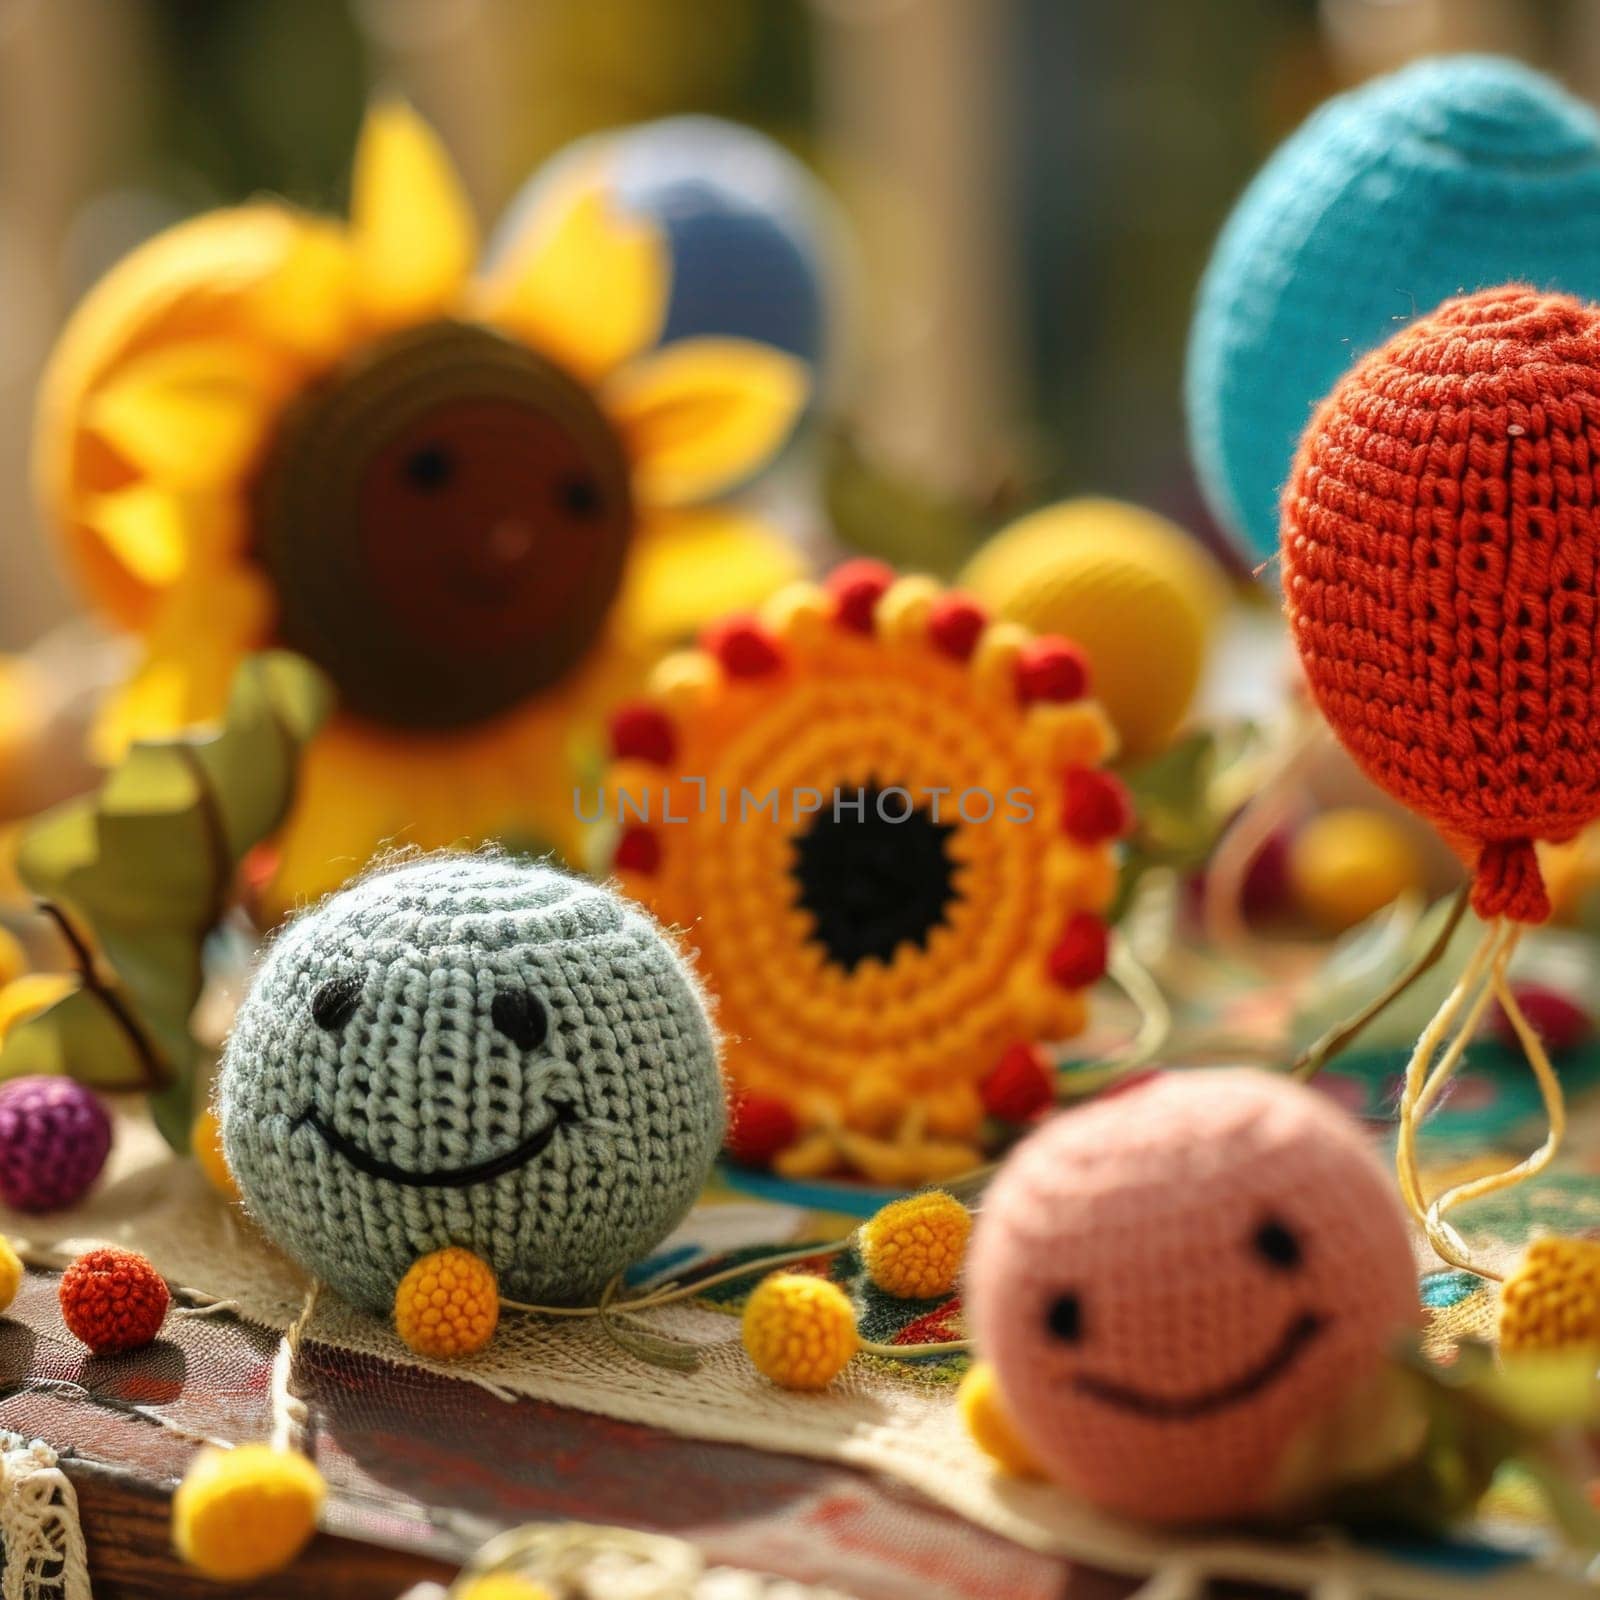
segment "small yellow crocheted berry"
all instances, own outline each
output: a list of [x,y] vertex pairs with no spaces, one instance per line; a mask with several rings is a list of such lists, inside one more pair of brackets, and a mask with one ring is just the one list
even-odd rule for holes
[[396,1291],[394,1311],[397,1332],[404,1343],[415,1352],[438,1359],[449,1359],[472,1354],[485,1346],[493,1334],[498,1320],[499,1300],[497,1280],[490,1266],[467,1249],[451,1246],[422,1256],[406,1273]]
[[0,1313],[10,1307],[20,1287],[24,1271],[22,1262],[8,1239],[0,1235]]
[[521,1575],[509,1573],[492,1573],[460,1584],[456,1592],[457,1600],[553,1600],[552,1592],[544,1585]]
[[207,1447],[195,1457],[172,1501],[173,1545],[182,1560],[211,1579],[236,1582],[260,1577],[284,1569],[295,1557],[314,1533],[325,1487],[321,1474],[303,1455],[264,1444],[247,1444],[228,1450]]
[[801,1274],[779,1273],[764,1279],[749,1298],[742,1317],[743,1345],[757,1369],[775,1384],[794,1390],[819,1390],[826,1387],[851,1359],[859,1344],[853,1309],[842,1289],[826,1279]]
[[1500,1348],[1503,1356],[1600,1346],[1600,1242],[1548,1236],[1533,1242],[1502,1288],[1499,1313]]
[[873,1282],[887,1293],[902,1298],[930,1298],[948,1295],[953,1289],[962,1266],[973,1219],[965,1206],[945,1191],[934,1189],[911,1195],[881,1208],[859,1231],[860,1255]]
[[222,1147],[220,1122],[213,1111],[208,1108],[201,1111],[195,1119],[191,1131],[191,1151],[204,1176],[217,1192],[232,1203],[241,1199],[239,1190],[229,1167]]
[[962,1422],[974,1443],[1002,1469],[1016,1476],[1037,1477],[1044,1475],[1018,1436],[1000,1397],[994,1370],[989,1363],[976,1360],[969,1369],[958,1388],[957,1409]]

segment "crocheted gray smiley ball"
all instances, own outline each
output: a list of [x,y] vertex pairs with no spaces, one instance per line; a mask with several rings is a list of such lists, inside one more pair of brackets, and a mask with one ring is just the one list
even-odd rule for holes
[[420,1255],[453,1244],[488,1261],[508,1298],[547,1303],[590,1303],[614,1275],[641,1259],[685,1216],[707,1176],[723,1134],[724,1096],[712,1030],[691,974],[647,914],[602,888],[547,868],[501,857],[451,855],[379,870],[299,917],[276,939],[240,1008],[219,1072],[218,1098],[225,1153],[248,1209],[288,1254],[352,1302],[387,1314],[400,1278]]

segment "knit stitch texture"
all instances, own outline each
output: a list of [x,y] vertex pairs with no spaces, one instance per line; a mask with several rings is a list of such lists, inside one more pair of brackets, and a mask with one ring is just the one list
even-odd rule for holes
[[1199,289],[1186,367],[1187,411],[1193,457],[1213,512],[1259,558],[1276,546],[1278,500],[1298,439],[1316,403],[1359,356],[1449,296],[1516,279],[1600,300],[1600,118],[1550,80],[1517,63],[1490,57],[1454,57],[1424,61],[1329,101],[1278,149],[1248,188],[1224,227]]
[[498,857],[447,855],[378,870],[296,920],[275,942],[240,1008],[219,1075],[219,1101],[225,1151],[249,1210],[294,1258],[353,1302],[386,1313],[402,1276],[421,1255],[456,1244],[488,1262],[506,1296],[527,1301],[591,1302],[610,1278],[645,1255],[684,1215],[705,1181],[723,1133],[723,1093],[712,1030],[691,974],[648,916],[602,888],[544,867]]
[[1595,512],[1600,453],[1600,308],[1511,286],[1451,301],[1361,362],[1334,391],[1306,434],[1284,502],[1283,545],[1286,602],[1292,633],[1317,703],[1345,745],[1376,783],[1435,823],[1476,867],[1474,906],[1481,915],[1540,922],[1550,910],[1530,841],[1567,839],[1600,813],[1600,606],[1600,516]]
[[1007,1413],[1031,1455],[1072,1493],[1103,1509],[1149,1521],[1190,1522],[1250,1515],[1270,1499],[1275,1471],[1296,1434],[1380,1368],[1390,1338],[1418,1318],[1410,1245],[1398,1199],[1358,1127],[1332,1101],[1285,1078],[1249,1069],[1199,1069],[1170,1074],[1053,1119],[1016,1150],[989,1190],[973,1237],[966,1297],[980,1352],[994,1367]]
[[112,1143],[111,1123],[105,1109],[91,1091],[73,1080],[52,1076],[26,1076],[0,1086],[0,1200],[19,1211],[44,1212],[65,1209],[81,1198],[100,1175]]

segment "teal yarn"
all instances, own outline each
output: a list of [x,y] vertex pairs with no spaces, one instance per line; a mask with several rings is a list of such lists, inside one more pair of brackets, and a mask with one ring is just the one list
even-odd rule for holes
[[723,1135],[724,1095],[712,1028],[691,972],[646,913],[603,888],[545,867],[499,856],[428,856],[376,871],[294,920],[273,943],[242,1003],[219,1070],[217,1097],[225,1153],[249,1213],[290,1256],[354,1304],[387,1314],[400,1278],[420,1255],[453,1244],[487,1260],[507,1297],[542,1303],[592,1303],[614,1275],[646,1256],[688,1211],[708,1175]]
[[1326,102],[1275,152],[1247,189],[1224,226],[1199,288],[1187,357],[1186,406],[1193,459],[1213,514],[1256,558],[1265,558],[1278,547],[1278,497],[1312,410],[1351,363],[1395,332],[1401,323],[1456,294],[1514,280],[1600,300],[1600,120],[1589,107],[1531,68],[1492,56],[1428,59]]

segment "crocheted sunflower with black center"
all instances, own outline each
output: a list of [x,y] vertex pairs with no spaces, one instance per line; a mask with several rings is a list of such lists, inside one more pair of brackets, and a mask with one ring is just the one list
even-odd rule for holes
[[45,506],[90,601],[142,644],[141,662],[96,729],[99,755],[218,716],[240,657],[279,644],[315,659],[338,689],[338,711],[308,749],[271,899],[283,905],[333,888],[386,840],[430,848],[491,837],[575,851],[582,838],[569,801],[576,749],[597,743],[605,709],[636,687],[651,661],[710,617],[767,595],[802,569],[783,541],[713,499],[777,450],[806,399],[807,371],[788,354],[744,339],[701,337],[660,345],[670,291],[669,245],[657,226],[607,200],[586,166],[554,182],[486,268],[473,271],[478,231],[447,156],[429,129],[403,103],[382,102],[370,114],[356,157],[348,225],[265,200],[200,217],[159,235],[115,267],[73,315],[50,362],[40,402],[37,463]]
[[1036,1043],[1068,1038],[1084,1026],[1087,992],[1106,967],[1105,911],[1116,886],[1115,842],[1129,822],[1126,794],[1101,767],[1112,741],[1107,720],[1088,692],[1088,663],[1075,644],[990,620],[970,597],[857,561],[820,586],[800,583],[778,593],[759,614],[731,618],[707,631],[698,650],[670,657],[655,670],[648,696],[614,716],[607,802],[622,821],[612,862],[624,887],[686,933],[716,999],[738,1122],[740,1098],[787,1109],[797,1135],[774,1163],[790,1176],[852,1168],[882,1182],[911,1183],[949,1176],[978,1163],[984,1118],[1040,1109],[1018,1090],[1019,1069],[1042,1077]]

